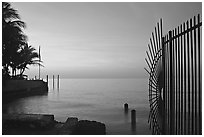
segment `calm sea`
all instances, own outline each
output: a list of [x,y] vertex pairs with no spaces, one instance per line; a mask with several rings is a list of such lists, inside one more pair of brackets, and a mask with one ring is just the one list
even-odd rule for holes
[[[60,79],[60,87],[58,91],[57,86],[57,82],[55,82],[54,88],[51,79],[49,81],[49,90],[48,95],[27,97],[19,99],[13,102],[7,104],[7,105],[2,112],[9,113],[47,113],[54,114],[56,120],[63,122],[69,117],[77,117],[81,120],[93,120],[103,122],[106,126],[107,134],[123,135],[126,134],[151,134],[148,123],[149,104],[148,103],[148,83],[147,79]],[[131,109],[136,109],[136,126],[131,126]],[[123,106],[125,102],[129,104],[129,112],[125,114]]]

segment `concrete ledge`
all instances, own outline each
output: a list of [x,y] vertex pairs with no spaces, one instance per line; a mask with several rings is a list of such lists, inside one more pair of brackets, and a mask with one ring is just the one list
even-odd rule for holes
[[2,87],[2,90],[3,102],[9,102],[10,100],[14,100],[20,97],[30,96],[34,95],[38,95],[47,94],[48,92],[48,87],[47,83],[41,80],[7,80],[5,86]]
[[82,120],[78,122],[75,129],[72,134],[75,135],[105,135],[106,133],[106,129],[105,124],[99,122],[86,120]]
[[3,114],[2,117],[2,134],[5,135],[105,135],[106,133],[106,129],[105,124],[98,122],[94,121],[84,120],[78,121],[78,118],[73,117],[69,117],[66,121],[65,123],[59,122],[54,120],[54,115],[44,114]]
[[42,80],[7,80],[6,79],[5,84],[2,88],[4,92],[9,92],[15,90],[28,89],[28,90],[32,88],[35,88],[45,86],[44,84],[48,84]]
[[13,128],[22,128],[27,129],[29,128],[34,129],[47,129],[54,126],[55,121],[54,120],[54,115],[50,115],[46,114],[45,115],[41,114],[3,114],[2,117],[3,122],[3,127],[4,129]]
[[64,124],[60,129],[59,134],[62,135],[72,134],[75,129],[77,124],[78,124],[78,118],[73,117],[69,117]]

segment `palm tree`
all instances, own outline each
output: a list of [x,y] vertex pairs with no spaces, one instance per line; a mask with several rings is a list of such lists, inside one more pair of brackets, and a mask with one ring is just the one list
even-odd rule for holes
[[18,69],[20,70],[20,74],[18,75],[22,76],[26,68],[27,69],[28,69],[28,65],[39,65],[44,66],[41,64],[42,62],[43,61],[39,60],[39,54],[37,53],[35,48],[31,46],[28,46],[28,44],[25,44],[22,48],[20,52],[19,51],[20,58],[19,56],[17,68]]
[[2,63],[3,69],[5,73],[9,74],[9,67],[11,67],[14,71],[15,69],[15,62],[16,56],[18,53],[19,48],[26,43],[27,43],[27,38],[22,29],[25,28],[25,23],[21,21],[20,22],[20,17],[16,10],[11,7],[10,3],[4,2],[2,4]]
[[11,7],[10,3],[4,2],[2,4],[2,53],[2,57],[3,75],[4,75],[8,76],[10,74],[9,69],[10,67],[12,71],[12,76],[15,77],[17,76],[17,70],[19,70],[20,71],[18,75],[18,76],[22,77],[25,70],[28,69],[28,65],[39,65],[44,66],[40,63],[42,63],[42,61],[40,61],[38,53],[37,54],[36,49],[31,46],[28,46],[27,41],[27,37],[23,32],[24,27],[25,29],[25,24],[24,22],[20,20],[20,17],[16,10]]

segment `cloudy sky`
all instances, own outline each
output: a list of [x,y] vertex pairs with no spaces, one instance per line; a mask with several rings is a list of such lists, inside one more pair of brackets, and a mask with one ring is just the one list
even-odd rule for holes
[[[148,77],[144,69],[146,66],[144,58],[146,57],[145,52],[148,48],[147,47],[151,33],[159,19],[163,18],[163,34],[176,27],[190,18],[202,12],[202,3],[147,3],[140,3],[136,2],[132,3],[105,3],[101,2],[93,3],[76,3],[64,2],[56,3],[52,2],[48,3],[11,3],[13,8],[17,9],[22,19],[27,25],[25,32],[28,36],[29,40],[28,43],[38,49],[39,44],[41,47],[41,56],[45,67],[41,69],[42,76],[49,75],[59,75],[65,78],[141,78]],[[26,73],[31,77],[38,76],[38,67],[30,66],[30,69]]]

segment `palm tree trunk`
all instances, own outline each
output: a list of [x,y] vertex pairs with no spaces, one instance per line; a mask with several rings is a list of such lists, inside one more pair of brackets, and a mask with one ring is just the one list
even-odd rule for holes
[[22,76],[25,70],[26,66],[24,66],[21,70],[20,76],[21,74]]

